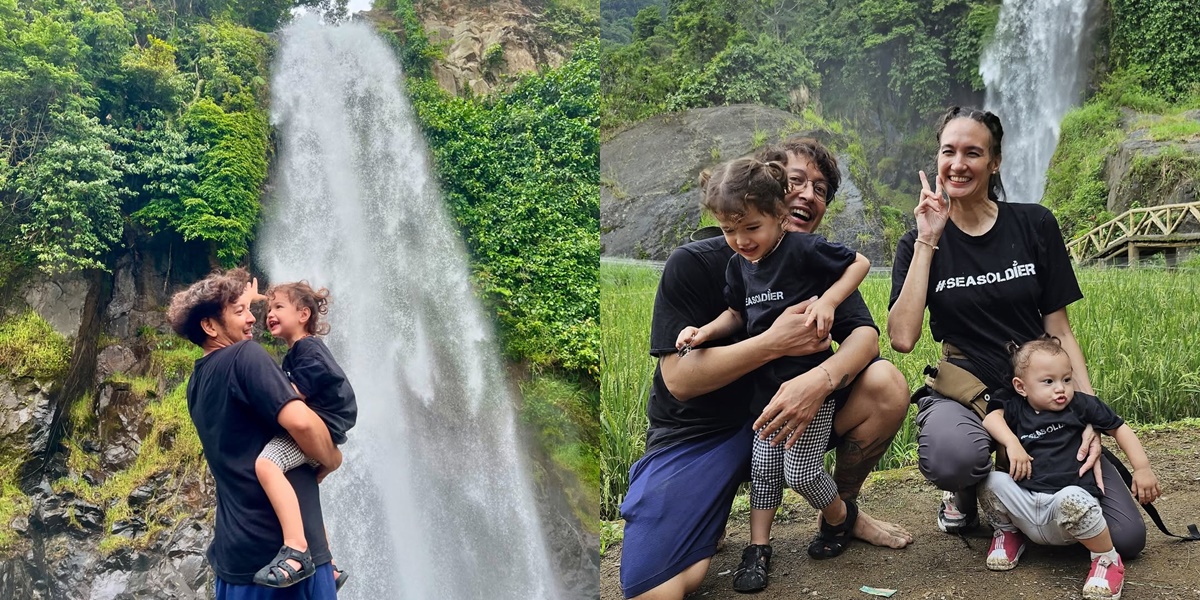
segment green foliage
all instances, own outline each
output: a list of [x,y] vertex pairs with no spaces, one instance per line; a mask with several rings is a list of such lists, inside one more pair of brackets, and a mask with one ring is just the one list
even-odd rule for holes
[[71,355],[71,348],[66,338],[59,334],[41,317],[32,310],[8,318],[0,323],[0,369],[17,377],[31,377],[41,380],[55,379],[65,374]]
[[6,0],[0,1],[0,150],[0,199],[10,215],[0,226],[3,246],[23,249],[3,253],[4,278],[36,268],[51,273],[85,269],[105,269],[132,221],[137,236],[139,224],[212,243],[213,254],[225,265],[239,261],[245,254],[257,217],[257,195],[265,177],[267,153],[266,72],[270,39],[223,17],[251,19],[257,26],[272,29],[280,18],[260,16],[289,9],[291,2],[193,2],[160,15],[155,3],[125,8],[109,1],[81,4],[76,0],[42,0],[27,9]]
[[[578,475],[581,485],[569,487],[569,493],[574,492],[571,504],[577,507],[595,507],[599,505],[600,473],[598,452],[599,442],[595,425],[599,403],[598,395],[594,387],[580,385],[548,372],[534,373],[532,379],[520,385],[523,401],[520,418],[538,435],[540,445],[548,450],[552,460],[564,468]],[[580,514],[580,520],[594,527],[598,515]]]
[[682,110],[687,108],[739,103],[763,104],[785,109],[789,107],[793,90],[802,90],[807,96],[807,90],[815,88],[818,82],[811,63],[795,49],[781,44],[764,34],[752,40],[748,34],[739,34],[701,70],[689,74],[681,84],[681,88],[667,103],[668,110]]
[[472,260],[476,287],[499,315],[501,337],[509,357],[527,359],[538,365],[555,366],[592,378],[598,374],[598,297],[595,268],[599,245],[597,93],[597,48],[594,42],[579,46],[574,57],[560,68],[521,80],[512,90],[492,98],[451,98],[427,78],[409,79],[408,88],[435,159],[434,164],[450,207],[463,231]]
[[1193,0],[1111,0],[1113,17],[1111,46],[1114,66],[1122,68],[1143,68],[1148,75],[1147,82],[1148,90],[1168,101],[1174,102],[1195,93],[1200,73],[1200,11]]
[[[1068,113],[1062,121],[1059,142],[1048,171],[1044,203],[1055,212],[1066,238],[1076,237],[1114,217],[1106,208],[1110,191],[1105,170],[1107,160],[1131,131],[1145,130],[1145,136],[1155,141],[1185,140],[1200,133],[1200,124],[1182,112],[1193,107],[1200,95],[1184,98],[1177,104],[1170,104],[1150,90],[1150,75],[1144,67],[1111,73],[1098,93],[1083,106]],[[1126,199],[1127,203],[1140,202],[1147,206],[1182,180],[1200,178],[1194,159],[1169,148],[1157,156],[1138,155],[1127,177],[1131,183],[1129,190],[1137,190],[1138,197]],[[1156,115],[1137,119],[1131,126],[1123,123],[1122,109]]]
[[1062,121],[1059,142],[1047,173],[1047,184],[1043,201],[1055,214],[1064,233],[1070,239],[1112,218],[1104,211],[1109,191],[1104,172],[1106,158],[1124,136],[1120,126],[1120,113],[1109,101],[1095,100],[1082,107],[1069,112]]
[[104,254],[119,243],[123,225],[120,207],[127,190],[121,186],[122,157],[111,149],[115,136],[113,130],[101,126],[98,121],[73,111],[51,114],[60,135],[22,166],[15,179],[14,191],[18,202],[28,207],[28,219],[21,227],[21,233],[41,269],[51,274],[86,268],[104,268]]
[[432,44],[424,30],[413,6],[412,0],[385,0],[385,7],[391,8],[395,16],[400,22],[403,28],[400,36],[399,57],[405,74],[409,77],[424,77],[430,75],[433,61],[441,57],[442,53],[438,47]]
[[132,215],[139,221],[158,231],[168,226],[181,234],[184,240],[206,240],[214,245],[217,259],[226,267],[235,265],[247,252],[259,211],[259,191],[267,175],[267,122],[264,114],[253,107],[253,102],[246,98],[249,110],[242,112],[227,112],[211,100],[204,98],[193,104],[181,120],[191,142],[208,149],[198,156],[196,168],[197,181],[194,186],[184,186],[184,194],[156,199]]

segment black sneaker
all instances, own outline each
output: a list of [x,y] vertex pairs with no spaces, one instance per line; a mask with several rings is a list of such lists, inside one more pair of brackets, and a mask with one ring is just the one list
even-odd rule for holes
[[743,550],[742,560],[734,575],[733,586],[734,591],[745,593],[761,591],[767,587],[772,549],[770,545],[752,545]]
[[[945,533],[958,534],[975,528],[979,526],[978,509],[973,499],[959,498],[960,495],[949,492],[944,492],[941,504],[939,508],[937,523],[939,529]],[[960,499],[969,503],[969,509],[961,512],[956,503]]]

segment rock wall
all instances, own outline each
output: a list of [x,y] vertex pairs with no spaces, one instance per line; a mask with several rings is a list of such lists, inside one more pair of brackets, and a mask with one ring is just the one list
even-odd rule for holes
[[[180,378],[153,366],[147,341],[167,334],[162,311],[172,291],[207,271],[206,253],[180,243],[174,247],[142,246],[119,258],[114,273],[35,278],[19,296],[71,344],[71,363],[63,377],[49,381],[0,373],[0,455],[21,458],[20,496],[2,499],[21,507],[4,526],[16,534],[12,542],[0,548],[0,600],[106,600],[143,598],[206,599],[212,596],[212,576],[203,554],[211,537],[210,510],[215,500],[206,470],[182,472],[169,467],[147,475],[126,497],[93,502],[77,491],[99,489],[112,479],[128,476],[154,423],[150,405],[161,401],[162,391],[179,383]],[[154,389],[136,389],[120,379],[139,379]],[[158,509],[171,506],[170,514]]]
[[[1136,203],[1143,207],[1192,202],[1200,199],[1200,134],[1156,140],[1150,129],[1165,117],[1141,114],[1126,109],[1123,116],[1124,127],[1128,132],[1127,137],[1119,143],[1116,152],[1109,156],[1105,166],[1106,178],[1109,190],[1106,209],[1118,215],[1132,207]],[[1188,121],[1200,124],[1200,109],[1183,112],[1178,121],[1184,123]]]
[[[414,7],[432,44],[444,48],[444,55],[432,65],[432,73],[441,88],[455,95],[487,95],[505,86],[506,82],[519,75],[537,72],[541,68],[557,68],[571,52],[547,27],[543,8],[525,0],[500,0],[495,2],[434,0],[415,0]],[[362,14],[378,27],[399,34],[401,27],[390,14],[373,9]]]

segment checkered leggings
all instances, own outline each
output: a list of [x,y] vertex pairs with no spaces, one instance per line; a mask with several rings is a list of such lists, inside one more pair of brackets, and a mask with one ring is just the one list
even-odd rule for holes
[[320,463],[306,456],[290,435],[285,434],[271,439],[260,453],[259,457],[268,459],[285,472],[305,464],[315,467],[319,467]]
[[[811,422],[791,449],[785,450],[783,444],[771,446],[768,440],[759,439],[755,433],[752,462],[751,508],[756,509],[775,509],[781,504],[784,483],[801,495],[815,508],[821,509],[833,502],[837,496],[837,488],[832,478],[824,469],[824,457],[832,427],[835,405],[835,399],[827,398]],[[780,428],[775,435],[785,430]]]

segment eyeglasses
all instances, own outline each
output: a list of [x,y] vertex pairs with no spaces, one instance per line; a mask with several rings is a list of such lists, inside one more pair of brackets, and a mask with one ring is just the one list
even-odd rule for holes
[[823,181],[816,181],[797,175],[789,177],[788,182],[789,188],[788,192],[802,191],[807,183],[813,187],[814,199],[825,205],[828,192],[828,184]]

